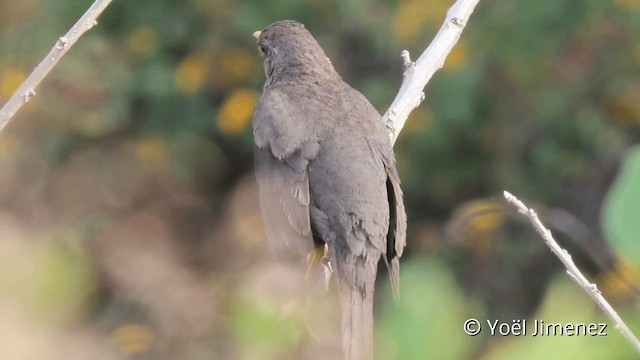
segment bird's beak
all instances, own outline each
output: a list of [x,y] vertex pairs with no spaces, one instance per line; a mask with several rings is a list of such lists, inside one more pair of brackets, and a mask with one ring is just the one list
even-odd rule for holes
[[261,34],[261,31],[255,31],[253,34],[254,39],[255,37],[256,42],[258,42]]

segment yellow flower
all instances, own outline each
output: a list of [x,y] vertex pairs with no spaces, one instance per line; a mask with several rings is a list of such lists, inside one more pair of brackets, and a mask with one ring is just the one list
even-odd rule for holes
[[247,50],[243,48],[232,48],[224,52],[222,59],[222,69],[225,75],[234,81],[242,81],[251,78],[253,74],[254,62],[255,56]]
[[414,133],[421,132],[427,129],[432,122],[433,118],[433,113],[425,106],[423,105],[413,110],[409,117],[405,126],[405,130],[409,131],[410,133]]
[[254,106],[257,101],[259,96],[258,93],[251,89],[245,88],[241,88],[233,91],[228,95],[219,110],[217,118],[219,128],[223,132],[229,134],[237,134],[244,130],[251,119]]
[[209,69],[211,61],[210,57],[201,52],[195,52],[186,56],[179,64],[174,75],[174,79],[177,89],[185,93],[191,93],[196,91],[201,88],[206,76],[209,74]]
[[427,24],[436,25],[443,22],[449,2],[442,0],[403,0],[400,4],[392,16],[392,31],[395,37],[403,41],[414,41]]
[[623,260],[615,265],[613,268],[601,273],[596,276],[596,281],[602,289],[602,290],[608,298],[612,298],[615,301],[622,301],[633,298],[638,288],[640,288],[640,278],[637,272]]
[[147,325],[137,324],[126,324],[115,329],[111,334],[110,338],[112,343],[114,343],[122,352],[127,354],[140,353],[148,351],[153,341],[154,336],[152,330]]
[[462,211],[464,215],[468,218],[467,234],[472,236],[475,235],[494,231],[500,227],[505,222],[505,215],[501,204],[491,200],[476,200],[466,205]]
[[444,64],[443,69],[447,71],[454,71],[460,69],[464,64],[467,58],[467,46],[461,39],[454,47],[449,54],[446,59]]
[[158,36],[156,32],[151,28],[146,26],[141,26],[134,29],[129,36],[127,40],[127,44],[131,50],[139,55],[145,55],[153,51],[157,48],[158,44]]
[[640,10],[640,0],[614,0],[614,3],[619,7],[625,10]]
[[168,150],[165,143],[161,138],[155,137],[148,137],[140,140],[135,144],[134,151],[137,158],[144,163],[149,165],[154,168],[159,169],[163,169],[167,166],[168,158]]
[[640,122],[640,106],[639,102],[640,96],[640,89],[632,89],[628,90],[613,101],[611,108],[614,117],[621,122],[632,125]]
[[27,75],[23,68],[19,65],[17,65],[15,60],[11,58],[7,58],[0,62],[0,98],[9,99],[13,94],[27,77]]

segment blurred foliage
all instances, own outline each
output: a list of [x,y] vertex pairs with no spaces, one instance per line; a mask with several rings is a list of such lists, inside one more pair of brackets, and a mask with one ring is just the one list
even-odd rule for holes
[[[454,359],[466,358],[473,354],[475,339],[469,337],[460,329],[465,320],[471,317],[480,317],[484,314],[481,308],[470,299],[464,296],[456,285],[453,275],[436,258],[414,258],[411,262],[407,262],[403,269],[404,273],[401,284],[403,290],[402,297],[398,305],[385,307],[379,317],[378,348],[380,359],[419,359],[423,358]],[[466,346],[451,346],[464,343]],[[387,302],[391,301],[387,295]]]
[[[600,359],[630,359],[638,356],[627,343],[625,338],[609,324],[605,330],[607,336],[538,336],[504,337],[500,347],[495,347],[486,352],[481,359],[511,359],[515,357],[526,359],[535,359],[548,358],[552,359],[569,358]],[[583,294],[583,290],[575,286],[573,282],[566,277],[553,282],[548,291],[548,295],[540,310],[532,319],[528,320],[528,331],[533,331],[533,320],[542,320],[546,323],[552,322],[577,324],[582,323],[608,323],[608,319],[595,307],[591,306],[591,300]],[[635,334],[640,329],[635,322],[628,323]],[[625,313],[620,315],[628,319],[639,314],[635,313]]]
[[[417,58],[440,26],[451,1],[436,0],[362,1],[157,0],[112,2],[95,27],[74,46],[0,136],[0,357],[29,359],[118,358],[141,359],[261,359],[336,358],[340,352],[336,290],[309,298],[292,285],[303,268],[275,264],[265,247],[252,172],[251,114],[265,77],[251,34],[275,20],[291,17],[307,24],[346,81],[364,93],[382,114],[391,102],[401,81],[400,50],[407,49]],[[426,102],[413,112],[395,147],[410,219],[407,255],[403,259],[402,300],[396,307],[390,299],[385,276],[379,276],[377,346],[381,359],[465,358],[631,358],[631,349],[611,327],[607,338],[510,338],[468,337],[461,330],[466,317],[523,316],[554,322],[603,321],[596,307],[572,284],[531,230],[495,209],[495,203],[476,200],[508,190],[547,209],[561,209],[586,225],[588,256],[575,254],[607,294],[626,293],[630,284],[637,284],[640,255],[636,241],[639,185],[637,144],[640,126],[640,2],[634,0],[592,1],[481,1],[446,63],[426,88]],[[91,4],[90,0],[26,0],[0,2],[0,104],[4,102],[53,44]],[[640,318],[635,300],[620,303],[625,319],[635,326]],[[447,241],[446,225],[456,223],[466,242]],[[481,214],[457,223],[456,214]],[[605,265],[597,260],[605,256],[617,259]]]
[[[637,236],[640,232],[640,224],[636,215],[640,213],[640,186],[638,186],[640,177],[640,149],[634,146],[626,155],[620,174],[607,199],[604,215],[604,223],[613,240],[620,244],[631,254],[640,253],[640,248],[637,240]],[[640,259],[633,257],[637,267],[640,266]]]

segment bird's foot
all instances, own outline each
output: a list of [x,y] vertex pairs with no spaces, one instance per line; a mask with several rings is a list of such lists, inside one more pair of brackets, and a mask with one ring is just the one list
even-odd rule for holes
[[318,268],[320,266],[322,267],[324,280],[325,291],[327,291],[329,287],[329,283],[333,272],[333,269],[331,265],[331,258],[329,249],[326,244],[321,248],[314,248],[311,253],[307,256],[307,260],[309,264],[305,277],[309,281]]
[[308,268],[305,277],[306,280],[309,281],[315,272],[322,259],[324,255],[325,250],[323,248],[315,247],[307,256]]
[[325,291],[329,291],[329,284],[333,271],[333,269],[331,263],[331,258],[328,246],[325,244],[324,248],[324,252],[322,258],[320,259],[320,263],[323,269],[324,279]]

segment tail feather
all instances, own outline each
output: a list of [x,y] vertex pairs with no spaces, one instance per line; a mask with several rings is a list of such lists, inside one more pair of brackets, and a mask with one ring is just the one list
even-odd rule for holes
[[398,300],[399,302],[400,296],[400,274],[399,276],[400,269],[399,262],[399,258],[394,258],[387,264],[389,272],[390,278],[393,297],[397,304]]
[[343,352],[345,360],[369,360],[373,359],[373,296],[368,296],[362,291],[356,287],[343,282],[339,285],[340,289],[340,298],[342,310],[342,332]]

